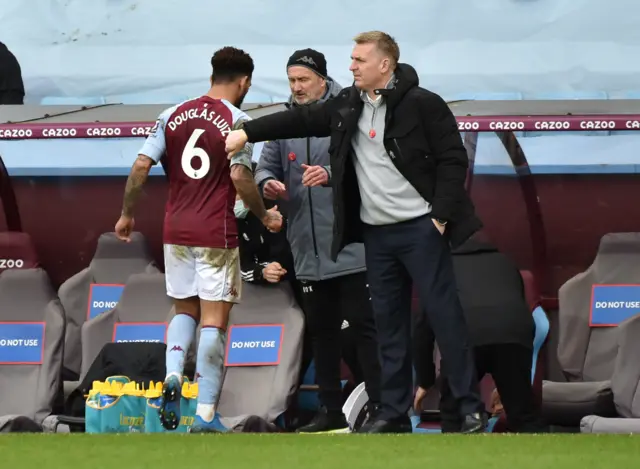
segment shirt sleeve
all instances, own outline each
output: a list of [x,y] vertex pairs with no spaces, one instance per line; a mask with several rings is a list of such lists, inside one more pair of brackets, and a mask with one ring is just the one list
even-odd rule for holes
[[166,152],[165,128],[168,119],[171,114],[173,107],[164,111],[159,116],[141,148],[138,153],[146,156],[152,159],[157,164]]
[[[230,166],[240,164],[246,166],[251,172],[252,168],[252,163],[254,148],[254,143],[247,143],[243,148],[233,156],[230,162]],[[246,113],[236,108],[232,108],[233,122],[232,130],[237,130],[241,129],[245,122],[252,120]]]

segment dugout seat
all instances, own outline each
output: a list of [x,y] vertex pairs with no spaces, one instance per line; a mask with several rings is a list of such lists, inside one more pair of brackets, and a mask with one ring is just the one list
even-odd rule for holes
[[[99,236],[95,253],[88,267],[65,281],[59,288],[58,295],[64,308],[67,320],[63,366],[68,380],[76,379],[82,367],[82,358],[81,327],[89,318],[111,309],[121,296],[123,286],[132,274],[143,273],[159,273],[159,270],[150,256],[145,239],[141,233],[136,232],[132,234],[130,244],[117,239],[114,233],[106,233]],[[73,389],[76,385],[70,385],[68,389]]]
[[0,274],[6,270],[15,269],[29,269],[38,267],[38,260],[35,248],[30,236],[26,233],[18,232],[0,232]]
[[[219,403],[219,410],[225,424],[230,428],[240,429],[248,416],[259,416],[272,424],[286,411],[299,382],[304,324],[304,316],[295,299],[293,291],[289,283],[265,286],[243,283],[242,302],[232,309],[226,344],[227,350],[225,361],[227,365]],[[279,353],[273,356],[277,364],[257,366],[246,361],[242,362],[245,366],[230,366],[241,363],[232,349],[235,341],[242,341],[240,333],[252,325],[282,326]],[[274,337],[256,334],[243,336],[248,340]]]
[[590,415],[583,418],[580,427],[582,433],[640,433],[640,366],[638,366],[638,358],[640,354],[640,313],[622,322],[618,327],[618,352],[611,382],[615,407],[619,417],[615,418],[608,418],[595,415]]
[[[64,311],[50,282],[48,275],[40,268],[7,269],[0,276],[0,430],[17,416],[24,416],[40,424],[51,415],[62,392],[61,373],[65,325]],[[26,346],[20,346],[18,340],[27,340],[31,343]]]
[[172,308],[172,301],[166,294],[165,276],[161,273],[142,273],[131,275],[125,285],[121,296],[116,306],[112,309],[84,323],[81,334],[82,338],[82,364],[80,376],[80,381],[84,378],[91,365],[106,344],[112,342],[159,342],[166,343],[167,317]]
[[611,233],[603,236],[593,263],[589,268],[566,282],[559,290],[559,334],[558,359],[568,383],[544,381],[543,386],[543,399],[542,408],[545,419],[552,425],[577,427],[584,416],[591,414],[607,417],[615,416],[611,386],[611,380],[618,351],[618,327],[590,327],[592,293],[595,285],[619,285],[640,284],[640,233]]

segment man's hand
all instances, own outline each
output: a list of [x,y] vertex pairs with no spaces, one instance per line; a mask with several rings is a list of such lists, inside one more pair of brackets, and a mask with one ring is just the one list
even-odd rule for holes
[[271,232],[276,233],[280,231],[282,227],[282,221],[283,221],[281,213],[277,209],[277,205],[272,208],[268,210],[265,215],[261,220],[264,226]]
[[279,198],[287,199],[288,195],[287,196],[286,186],[282,182],[272,179],[271,179],[264,183],[263,190],[263,195],[265,199],[271,200],[275,200]]
[[491,404],[490,411],[492,416],[495,416],[503,412],[504,410],[499,393],[498,393],[497,389],[492,390],[491,400]]
[[310,166],[302,163],[301,167],[303,168],[304,172],[302,180],[303,185],[309,187],[313,187],[325,185],[328,183],[329,177],[328,172],[321,166]]
[[414,399],[414,407],[415,411],[419,414],[422,410],[422,403],[424,399],[427,395],[429,390],[421,387],[419,386],[416,391],[416,393]]
[[444,230],[445,232],[446,225],[440,223],[436,220],[433,218],[431,219],[434,225],[441,235],[444,234]]
[[115,232],[117,237],[121,240],[127,242],[131,242],[130,236],[133,230],[135,223],[134,218],[122,215],[118,221],[115,226]]
[[272,262],[267,265],[262,271],[263,277],[266,280],[271,283],[278,283],[281,279],[287,272],[278,262]]
[[238,152],[243,149],[247,142],[248,138],[244,130],[240,129],[241,130],[233,130],[227,135],[225,145],[225,149],[228,154],[228,159],[230,159]]

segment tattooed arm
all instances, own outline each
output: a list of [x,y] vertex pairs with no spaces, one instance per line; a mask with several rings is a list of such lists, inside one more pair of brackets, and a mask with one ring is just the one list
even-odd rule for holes
[[134,216],[134,209],[137,201],[150,172],[151,168],[155,163],[152,159],[144,155],[140,154],[137,158],[133,165],[127,181],[123,200],[122,215],[131,218]]
[[[238,194],[250,211],[262,221],[263,225],[273,232],[279,232],[282,226],[282,216],[277,210],[277,206],[269,210],[266,210],[262,196],[254,180],[252,169],[252,165],[253,143],[246,143],[242,149],[233,155],[230,159],[231,178]],[[241,114],[234,116],[234,122],[233,129],[240,129],[250,118],[241,111],[237,111]]]
[[231,167],[231,177],[234,185],[240,197],[249,209],[255,215],[261,220],[263,220],[267,214],[264,202],[259,192],[250,169],[241,164],[236,164]]
[[130,236],[134,228],[134,208],[143,186],[147,179],[150,170],[154,163],[152,159],[142,154],[140,154],[134,163],[127,181],[125,191],[121,216],[116,224],[115,229],[116,236],[121,240],[127,242],[131,241]]
[[166,150],[165,134],[164,131],[166,121],[173,108],[169,108],[161,113],[146,139],[142,147],[138,152],[138,156],[132,167],[131,171],[126,184],[122,210],[120,218],[116,224],[115,229],[116,236],[123,241],[129,242],[134,226],[134,221],[133,217],[135,205],[149,174],[151,167],[159,162]]

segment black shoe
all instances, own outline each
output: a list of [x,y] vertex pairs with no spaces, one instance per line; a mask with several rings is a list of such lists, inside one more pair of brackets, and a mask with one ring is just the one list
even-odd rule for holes
[[486,431],[487,419],[484,413],[473,413],[465,416],[462,425],[461,429],[461,433],[467,434],[476,433],[481,433]]
[[366,403],[353,424],[353,432],[356,433],[360,432],[360,428],[365,425],[369,422],[377,419],[380,412],[380,404],[369,401]]
[[310,422],[296,430],[297,433],[311,433],[326,432],[338,430],[344,430],[348,429],[348,424],[344,415],[340,412],[329,412],[326,408],[322,407]]
[[391,433],[395,434],[406,433],[412,433],[413,431],[411,422],[408,416],[405,415],[389,419],[374,418],[367,421],[356,433],[366,433],[370,434],[381,433]]

